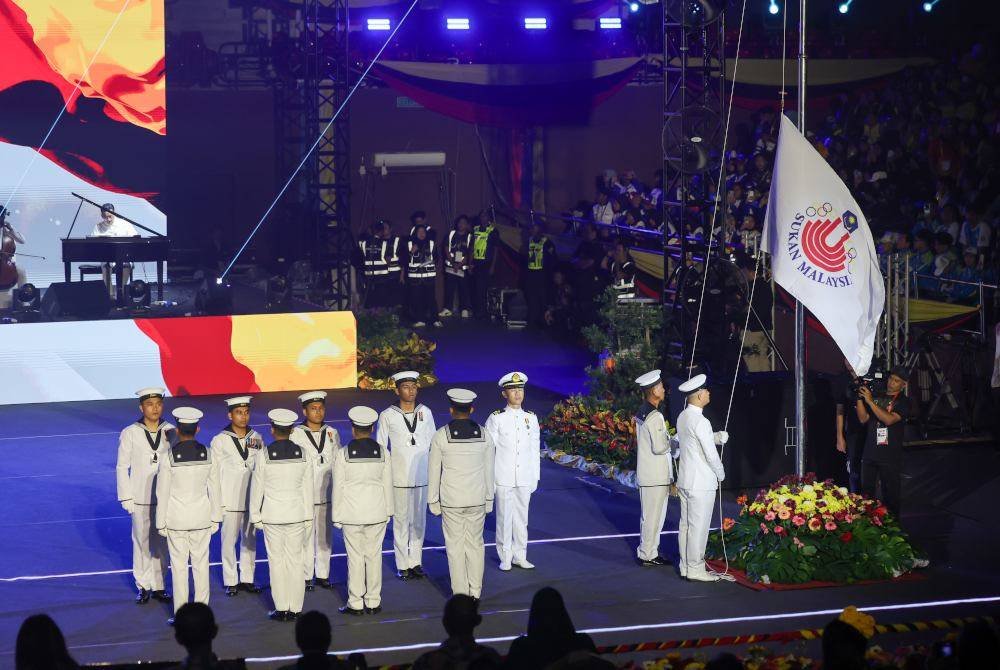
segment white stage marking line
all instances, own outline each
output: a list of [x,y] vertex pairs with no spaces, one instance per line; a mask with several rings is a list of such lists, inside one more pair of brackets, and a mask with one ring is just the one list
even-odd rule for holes
[[[68,573],[45,575],[20,576],[0,578],[0,582],[7,583],[22,581],[36,581],[122,574],[130,574],[132,569],[116,569],[112,570],[72,573]],[[614,534],[557,538],[548,538],[529,540],[527,544],[546,544],[601,540],[621,539],[638,537],[640,533],[626,533],[624,534]],[[445,546],[431,546],[423,548],[423,551],[445,551]],[[678,530],[662,531],[660,535],[676,535]],[[346,553],[331,554],[331,558],[346,558]],[[393,555],[394,549],[383,550],[382,555]],[[266,558],[256,559],[255,563],[268,563]],[[211,562],[210,567],[220,566],[222,562]],[[495,547],[496,543],[485,543],[484,547]]]
[[[776,619],[803,618],[840,614],[844,609],[840,608],[736,617],[655,623],[615,627],[582,629],[578,632],[590,634],[639,631],[644,630],[678,628],[705,625],[726,624]],[[904,610],[931,607],[993,603],[1000,602],[1000,596],[986,597],[866,606],[862,605],[858,608],[864,612]],[[408,651],[439,647],[440,641],[426,643],[334,651],[329,653],[344,656],[353,653],[380,653],[398,651]],[[246,663],[263,663],[298,659],[300,655],[271,657],[245,658]],[[476,642],[483,643],[509,642],[518,636],[500,636],[487,638],[478,638]]]

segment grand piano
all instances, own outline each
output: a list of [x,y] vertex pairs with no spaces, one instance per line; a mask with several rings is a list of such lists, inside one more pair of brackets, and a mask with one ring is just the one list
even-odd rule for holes
[[[74,192],[71,194],[81,201],[68,234],[62,241],[62,257],[65,273],[65,282],[70,282],[72,278],[72,263],[117,263],[120,268],[122,263],[155,262],[157,270],[157,300],[163,300],[163,266],[168,257],[170,242],[169,238],[116,212],[115,216],[132,224],[136,227],[151,233],[154,237],[102,237],[94,236],[79,238],[70,237],[84,202],[99,208],[100,204]],[[121,282],[120,274],[117,278],[117,284]],[[125,288],[118,285],[119,292]]]

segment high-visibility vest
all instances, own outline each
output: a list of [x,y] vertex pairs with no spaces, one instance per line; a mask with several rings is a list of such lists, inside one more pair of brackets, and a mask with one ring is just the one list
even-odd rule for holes
[[429,239],[424,241],[424,245],[420,245],[416,252],[411,252],[409,257],[408,270],[408,277],[412,279],[426,279],[436,277],[436,266],[434,260],[434,241]]
[[448,242],[448,247],[449,253],[445,258],[444,263],[446,272],[455,276],[462,277],[465,275],[464,265],[472,242],[472,233],[470,232],[463,234],[456,230],[449,231]]
[[378,238],[374,238],[370,240],[363,240],[359,241],[359,245],[364,261],[364,273],[366,277],[373,277],[384,276],[388,274],[388,265],[385,259],[386,241]]
[[491,223],[484,229],[478,225],[473,232],[475,237],[473,249],[473,260],[485,260],[487,252],[489,238],[494,230],[494,225]]
[[616,261],[611,264],[610,270],[613,278],[621,271],[622,275],[620,278],[615,278],[613,285],[618,294],[618,299],[631,298],[635,298],[635,271],[634,264],[630,261],[620,264]]
[[401,272],[402,267],[399,252],[400,237],[394,236],[388,240],[388,273],[396,273]]
[[544,254],[545,246],[548,240],[544,235],[539,241],[529,240],[528,259],[528,270],[537,271],[544,269]]

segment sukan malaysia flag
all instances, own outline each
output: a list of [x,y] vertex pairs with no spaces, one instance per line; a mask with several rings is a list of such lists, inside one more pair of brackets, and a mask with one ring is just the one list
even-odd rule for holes
[[857,203],[835,172],[786,117],[782,116],[762,246],[771,255],[774,279],[817,318],[831,335],[857,374],[864,375],[870,367],[877,327],[884,307],[884,286],[870,229]]

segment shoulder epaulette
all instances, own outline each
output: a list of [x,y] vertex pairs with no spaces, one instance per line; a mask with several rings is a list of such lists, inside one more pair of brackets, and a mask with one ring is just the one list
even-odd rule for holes
[[503,409],[499,409],[492,412],[492,415],[500,415],[504,413],[504,411]]
[[522,410],[524,411],[528,414],[535,415],[535,413],[531,410],[526,409]]

